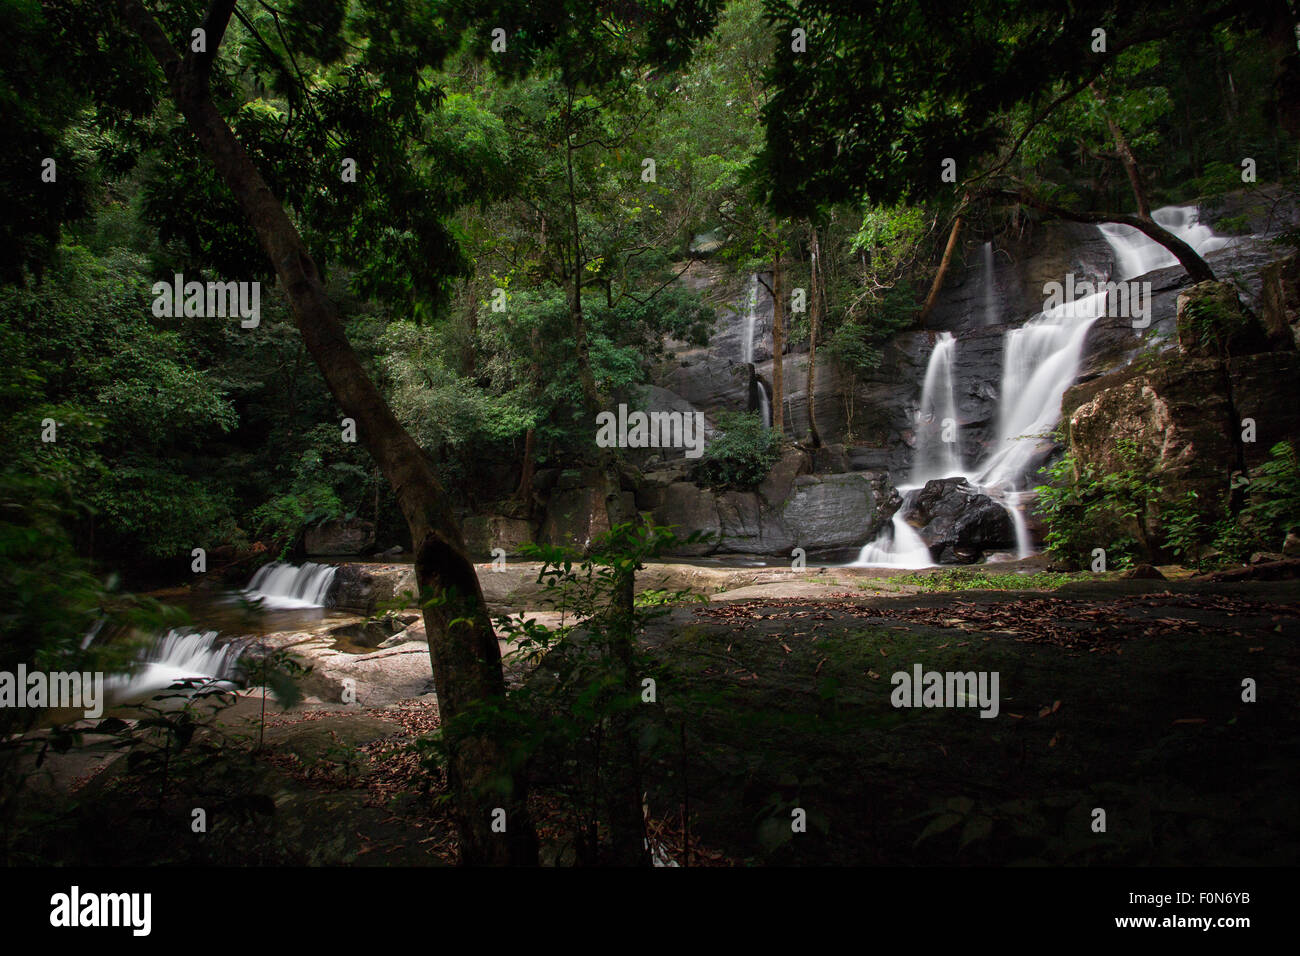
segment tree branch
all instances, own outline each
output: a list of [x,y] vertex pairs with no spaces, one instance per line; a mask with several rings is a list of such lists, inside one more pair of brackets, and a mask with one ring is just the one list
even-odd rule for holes
[[1066,220],[1091,224],[1115,223],[1129,226],[1140,231],[1175,255],[1194,282],[1217,281],[1213,272],[1206,262],[1186,243],[1151,219],[1128,214],[1112,212],[1079,212],[1047,202],[1022,189],[1018,191],[1004,190],[993,190],[980,194],[985,197],[1015,201]]

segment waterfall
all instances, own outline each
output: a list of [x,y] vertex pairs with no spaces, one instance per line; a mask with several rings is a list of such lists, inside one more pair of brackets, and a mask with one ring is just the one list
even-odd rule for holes
[[[1114,254],[1116,261],[1116,280],[1132,279],[1155,270],[1178,264],[1177,258],[1163,246],[1150,239],[1138,230],[1126,225],[1107,223],[1098,227]],[[1228,246],[1234,241],[1230,238],[1215,236],[1211,228],[1199,223],[1199,211],[1196,206],[1172,206],[1154,210],[1151,218],[1191,247],[1201,256]]]
[[997,324],[998,319],[994,269],[994,254],[993,245],[990,241],[983,244],[982,253],[983,324],[987,326]]
[[769,429],[772,427],[772,412],[770,390],[766,382],[762,379],[755,377],[757,387],[758,401],[758,410],[765,427]]
[[931,478],[964,474],[959,444],[956,438],[956,406],[953,375],[953,367],[956,345],[952,332],[942,332],[938,336],[927,366],[920,403],[916,413],[916,453],[911,474],[911,484],[922,485]]
[[1105,291],[1042,312],[1020,328],[1008,330],[1005,337],[997,436],[986,459],[981,464],[973,481],[976,485],[1014,491],[1024,477],[1047,435],[1057,425],[1062,396],[1077,376],[1084,342],[1091,325],[1107,310]]
[[759,283],[757,274],[753,274],[751,278],[747,300],[746,312],[744,318],[744,325],[742,351],[744,364],[753,364],[754,350],[755,329],[757,318],[757,311]]
[[[905,492],[904,503],[883,533],[863,547],[855,564],[865,566],[926,567],[932,563],[927,549],[922,564],[915,563],[925,543],[904,518],[919,488],[931,479],[964,476],[1006,509],[1015,529],[1018,558],[1034,553],[1022,506],[1033,496],[1021,488],[1060,417],[1061,399],[1077,377],[1088,330],[1108,310],[1105,291],[1042,311],[1020,327],[1006,331],[996,438],[972,475],[967,475],[957,449],[933,442],[933,431],[921,428],[939,416],[956,417],[952,378],[956,344],[950,333],[941,333],[927,365],[918,415],[917,453]],[[1178,262],[1170,252],[1134,228],[1113,224],[1097,226],[1117,259],[1114,281],[1126,281]],[[1229,245],[1234,240],[1214,235],[1210,227],[1200,224],[1196,206],[1162,208],[1152,213],[1155,220],[1202,255]],[[987,318],[992,278],[992,243],[985,245],[985,305]]]
[[1015,532],[1017,548],[1016,558],[1021,559],[1029,557],[1033,554],[1033,545],[1024,513],[1023,508],[1025,493],[1021,492],[1007,493],[1006,500],[1001,503],[1012,519]]
[[182,702],[181,695],[189,696],[191,691],[219,686],[225,689],[234,689],[229,679],[233,676],[236,662],[243,649],[240,643],[230,642],[218,645],[218,631],[196,632],[172,629],[142,655],[136,668],[129,674],[109,675],[105,681],[106,696],[110,706],[119,706],[147,701],[156,695],[170,691],[178,696],[172,701],[159,702],[159,707],[179,706]]
[[864,546],[855,562],[855,566],[875,567],[893,567],[907,569],[920,569],[932,566],[931,554],[927,545],[917,532],[904,518],[919,490],[914,488],[905,495],[903,503],[893,515],[889,528],[874,541]]
[[247,589],[243,592],[246,597],[260,600],[263,607],[271,609],[287,609],[321,607],[325,605],[337,568],[310,562],[298,567],[280,562],[274,562],[259,569],[254,575]]

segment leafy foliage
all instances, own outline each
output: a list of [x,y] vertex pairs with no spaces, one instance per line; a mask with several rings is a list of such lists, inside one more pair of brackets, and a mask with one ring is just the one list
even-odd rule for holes
[[708,444],[700,461],[695,468],[696,480],[715,488],[750,488],[760,483],[767,475],[780,456],[781,443],[780,435],[770,430],[756,413],[727,412],[717,415],[716,425],[718,432]]

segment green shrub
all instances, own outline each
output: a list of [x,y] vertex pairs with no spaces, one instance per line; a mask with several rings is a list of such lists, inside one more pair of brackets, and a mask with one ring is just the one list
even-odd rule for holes
[[1280,547],[1289,532],[1300,530],[1300,457],[1292,443],[1283,441],[1271,447],[1269,459],[1257,468],[1247,483],[1248,503],[1242,513],[1243,523],[1269,546]]
[[716,422],[719,433],[710,441],[701,460],[694,471],[696,480],[715,489],[753,487],[764,479],[780,456],[780,434],[766,427],[757,414],[723,412],[718,414]]
[[1152,558],[1156,549],[1148,528],[1149,509],[1158,492],[1158,486],[1140,463],[1140,454],[1134,440],[1117,439],[1114,452],[1122,468],[1106,473],[1090,463],[1080,464],[1068,453],[1046,469],[1050,484],[1037,487],[1037,510],[1049,527],[1044,543],[1053,555],[1082,567],[1090,566],[1092,551],[1097,548],[1105,549],[1108,568],[1126,568],[1135,560]]

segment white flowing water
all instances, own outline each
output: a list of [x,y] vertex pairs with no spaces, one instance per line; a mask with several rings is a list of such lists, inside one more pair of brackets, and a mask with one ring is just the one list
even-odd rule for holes
[[105,694],[109,706],[121,706],[143,702],[164,694],[166,699],[156,702],[156,706],[166,709],[178,707],[196,691],[215,688],[234,689],[229,679],[234,675],[235,666],[243,647],[237,642],[218,643],[218,631],[195,632],[172,629],[141,656],[140,662],[130,674],[109,675],[105,681]]
[[[1099,229],[1114,253],[1116,260],[1116,273],[1112,278],[1116,280],[1124,280],[1138,277],[1154,270],[1176,265],[1178,259],[1164,247],[1130,226],[1110,223],[1099,225]],[[1199,223],[1199,211],[1196,206],[1169,206],[1153,211],[1152,219],[1192,247],[1201,256],[1230,245],[1235,240],[1214,235],[1211,227]]]
[[260,600],[263,607],[270,609],[287,609],[321,607],[325,605],[337,568],[309,562],[299,567],[277,561],[258,569],[248,587],[243,593],[248,599]]
[[911,472],[911,484],[922,485],[931,477],[965,474],[956,433],[956,405],[953,372],[956,343],[951,332],[942,332],[938,336],[927,366],[920,403],[916,413],[916,452]]
[[982,261],[983,320],[985,326],[997,324],[998,320],[994,267],[994,254],[993,245],[991,241],[983,244],[981,257]]
[[758,275],[754,273],[751,277],[744,320],[742,345],[743,361],[748,364],[753,364],[759,286]]
[[[932,566],[927,549],[923,564],[916,563],[924,542],[901,516],[907,512],[916,490],[935,478],[965,477],[1006,509],[1015,529],[1018,558],[1034,553],[1023,509],[1032,494],[1021,489],[1059,420],[1062,396],[1077,377],[1088,330],[1108,310],[1105,291],[1048,309],[1005,335],[997,434],[984,460],[968,474],[954,445],[936,444],[923,424],[945,410],[955,410],[952,373],[957,345],[949,333],[941,334],[927,366],[918,416],[917,455],[905,491],[904,503],[880,536],[863,547],[855,565],[911,568]],[[1177,263],[1175,256],[1135,228],[1105,223],[1098,227],[1116,257],[1113,281],[1125,281]],[[1209,227],[1200,224],[1196,206],[1162,208],[1152,213],[1155,220],[1202,255],[1229,245],[1234,240],[1216,236]],[[992,244],[988,244],[984,263],[986,306],[992,285]]]
[[772,425],[772,415],[771,398],[769,388],[766,382],[760,378],[755,379],[757,387],[758,397],[759,413],[765,427],[770,429]]
[[1077,376],[1084,341],[1091,326],[1107,309],[1105,291],[1047,310],[1017,329],[1007,331],[1004,341],[1004,359],[998,410],[998,432],[988,455],[973,477],[973,484],[1009,491],[1018,489],[1036,455],[1049,440],[1060,414],[1061,397]]
[[932,566],[931,554],[927,545],[914,528],[905,520],[904,515],[916,493],[914,488],[905,495],[903,504],[893,515],[890,526],[874,541],[863,547],[854,565],[868,567],[892,567],[908,569],[919,569]]

